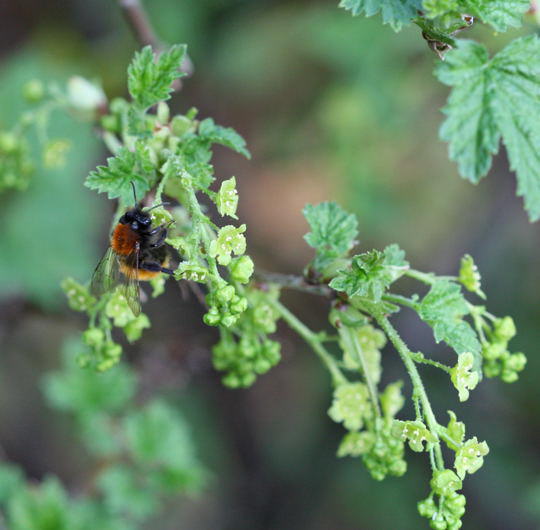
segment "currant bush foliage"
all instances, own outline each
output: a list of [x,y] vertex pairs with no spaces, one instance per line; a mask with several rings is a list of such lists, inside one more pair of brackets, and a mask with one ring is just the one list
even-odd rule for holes
[[437,66],[434,73],[440,81],[453,88],[443,112],[448,116],[440,128],[440,137],[449,144],[449,157],[457,162],[460,175],[475,184],[486,175],[491,167],[492,157],[498,152],[501,139],[505,146],[512,170],[517,173],[517,196],[522,196],[531,221],[540,220],[540,125],[537,117],[540,112],[540,41],[536,35],[517,38],[491,58],[483,45],[473,41],[456,39],[456,34],[474,23],[476,19],[491,26],[496,32],[506,32],[509,28],[521,26],[525,14],[531,7],[530,0],[356,0],[342,0],[339,5],[355,15],[364,14],[369,17],[381,11],[384,23],[389,23],[397,32],[404,24],[413,23],[422,28],[422,35],[442,60]]
[[[244,140],[233,130],[216,124],[210,117],[199,121],[195,109],[172,116],[167,102],[186,50],[179,45],[156,56],[148,46],[136,55],[128,71],[129,100],[88,97],[80,108],[100,122],[103,140],[113,155],[87,177],[86,186],[119,201],[113,222],[133,204],[132,183],[144,205],[152,207],[152,226],[170,224],[167,244],[179,254],[173,266],[175,281],[186,282],[204,294],[204,324],[219,328],[219,340],[212,350],[214,368],[223,372],[223,383],[231,388],[248,387],[280,361],[280,344],[273,336],[281,319],[304,339],[330,373],[333,393],[327,414],[346,430],[336,454],[360,458],[375,480],[406,474],[406,449],[427,454],[432,472],[428,496],[417,505],[420,515],[428,518],[433,529],[459,529],[465,509],[465,497],[459,492],[466,476],[479,470],[489,450],[486,442],[466,436],[466,428],[453,411],[446,426],[437,419],[417,368],[426,365],[445,371],[458,399],[465,402],[484,376],[514,382],[527,361],[522,353],[511,353],[507,347],[516,330],[511,317],[496,318],[485,307],[480,275],[471,256],[463,256],[457,276],[438,276],[413,269],[399,245],[357,252],[358,220],[333,202],[305,206],[304,214],[311,230],[304,238],[316,253],[300,277],[258,274],[247,252],[247,228],[236,216],[239,198],[234,176],[217,183],[211,162],[213,145],[221,144],[249,158]],[[198,489],[206,476],[198,462],[188,430],[179,412],[157,397],[135,406],[136,376],[121,360],[122,352],[118,330],[132,343],[152,324],[144,312],[135,317],[120,289],[109,292],[97,299],[89,293],[88,284],[68,277],[62,285],[71,308],[87,314],[89,324],[79,340],[68,342],[63,369],[46,377],[44,388],[52,407],[71,413],[82,440],[91,454],[107,462],[92,483],[92,493],[73,502],[55,477],[47,478],[37,487],[27,485],[17,469],[0,466],[0,503],[12,528],[46,529],[52,519],[56,528],[137,528],[159,510],[161,501],[169,495]],[[420,352],[410,351],[389,318],[402,310],[411,310],[433,330],[435,342],[445,342],[457,356],[446,363]],[[322,295],[328,299],[329,328],[313,332],[281,302],[281,291],[290,287]],[[380,388],[383,365],[383,349],[388,344],[398,353],[412,386],[413,418],[404,418],[401,412],[407,400],[402,381],[391,382]],[[417,282],[418,292],[403,292],[397,287],[404,276]],[[152,281],[152,297],[164,292],[165,277]],[[378,3],[350,3],[370,14]],[[399,17],[394,12],[391,0],[382,9],[384,17]],[[443,458],[443,443],[453,457]],[[168,207],[161,205],[166,195]]]

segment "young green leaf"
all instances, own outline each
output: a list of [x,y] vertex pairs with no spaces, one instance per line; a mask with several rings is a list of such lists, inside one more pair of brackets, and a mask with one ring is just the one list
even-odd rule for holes
[[344,256],[349,252],[356,242],[355,240],[358,234],[356,216],[348,213],[335,203],[331,202],[325,202],[315,205],[307,204],[302,211],[311,229],[304,237],[305,241],[316,250],[316,257],[313,265],[318,270],[331,260]]
[[186,51],[186,45],[174,45],[167,51],[162,53],[156,58],[150,46],[145,46],[141,51],[136,53],[128,69],[128,89],[136,105],[143,110],[161,101],[169,99],[172,91],[172,82],[185,74],[179,70]]
[[339,6],[351,12],[354,17],[363,13],[368,17],[372,16],[381,11],[384,24],[390,24],[395,31],[399,31],[402,27],[410,22],[417,15],[417,11],[422,8],[422,0],[341,0]]
[[436,342],[444,341],[459,354],[471,352],[475,359],[475,363],[479,363],[480,357],[481,345],[472,327],[461,318],[469,313],[469,309],[458,284],[445,280],[439,280],[432,285],[428,294],[424,297],[419,306],[419,316],[433,328]]
[[350,270],[341,270],[330,283],[330,287],[338,291],[344,291],[350,296],[369,297],[375,301],[379,301],[387,288],[405,272],[409,265],[404,259],[404,252],[396,245],[390,245],[382,252],[375,250],[358,255],[353,258]]
[[246,147],[246,142],[234,129],[217,125],[211,117],[200,121],[198,132],[200,138],[209,142],[223,145],[243,155],[250,160],[251,156]]
[[447,54],[446,61],[439,64],[435,72],[441,82],[454,87],[444,110],[448,117],[441,127],[441,138],[448,141],[450,158],[457,161],[461,175],[475,183],[486,175],[491,165],[492,155],[497,152],[501,136],[508,152],[511,168],[516,171],[518,182],[518,195],[524,197],[526,208],[532,221],[540,219],[540,152],[537,147],[540,143],[540,122],[537,118],[540,113],[540,39],[534,35],[515,40],[490,60],[485,47],[470,41],[460,41],[458,47]]
[[151,176],[151,172],[153,168],[150,156],[141,143],[139,148],[133,151],[123,147],[116,156],[107,159],[107,166],[98,166],[95,170],[90,173],[85,182],[85,186],[91,189],[94,189],[101,193],[107,192],[109,199],[120,198],[126,204],[133,204],[134,198],[131,183],[135,186],[137,197],[140,200],[150,188],[152,183]]

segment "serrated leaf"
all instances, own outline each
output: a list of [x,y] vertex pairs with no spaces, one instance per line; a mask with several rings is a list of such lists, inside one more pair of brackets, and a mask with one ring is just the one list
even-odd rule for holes
[[224,127],[216,124],[212,118],[208,118],[200,121],[198,132],[200,138],[211,143],[217,143],[225,146],[243,155],[250,160],[251,155],[247,149],[245,140],[233,129],[229,127]]
[[136,53],[128,69],[128,89],[136,105],[144,110],[160,101],[168,100],[172,91],[172,82],[176,79],[185,75],[179,70],[186,51],[186,45],[174,45],[170,49],[156,57],[152,50],[151,46],[145,46],[141,51]]
[[475,183],[486,175],[491,165],[492,155],[497,152],[501,136],[508,153],[511,169],[516,171],[518,182],[517,194],[524,197],[526,209],[532,222],[540,218],[540,122],[540,60],[540,39],[532,35],[515,40],[490,60],[484,47],[469,41],[460,41],[457,48],[446,55],[446,61],[439,64],[435,73],[442,82],[454,87],[444,110],[448,117],[441,128],[441,137],[449,142],[450,157],[457,162],[461,175]]
[[382,252],[375,250],[354,256],[350,270],[344,270],[339,272],[329,285],[332,289],[345,292],[350,296],[368,297],[374,301],[379,301],[387,288],[407,270],[408,264],[404,259],[404,252],[396,245],[390,245]]
[[53,477],[47,477],[37,488],[20,488],[10,499],[7,509],[7,515],[10,530],[52,530],[70,530],[69,513],[66,493],[57,479]]
[[395,31],[399,31],[403,25],[410,23],[413,18],[417,16],[417,12],[422,6],[421,0],[341,0],[339,6],[351,12],[353,16],[364,14],[369,17],[381,12],[384,24],[390,24]]
[[195,489],[200,485],[203,475],[203,471],[195,455],[195,448],[186,423],[181,415],[174,409],[162,401],[154,400],[142,409],[132,413],[125,418],[124,425],[127,446],[135,461],[141,465],[148,466],[152,469],[157,469],[168,478],[169,482],[173,481],[177,489]]
[[432,18],[445,16],[453,16],[458,17],[464,13],[478,18],[483,22],[490,25],[497,31],[502,32],[506,31],[510,27],[518,27],[522,25],[523,15],[527,12],[530,7],[530,0],[424,0],[423,4],[427,17]]
[[99,166],[89,174],[84,184],[89,188],[96,190],[101,193],[107,193],[109,199],[120,198],[126,204],[133,204],[134,200],[131,182],[135,185],[137,199],[141,200],[152,185],[152,177],[151,172],[153,168],[148,152],[142,146],[134,151],[123,147],[116,156],[107,159],[107,166]]
[[[475,358],[476,365],[480,357],[481,346],[474,329],[462,318],[470,312],[467,303],[461,292],[461,288],[458,284],[445,280],[439,280],[432,285],[430,290],[419,305],[419,316],[433,328],[436,342],[444,341],[459,354],[471,352]],[[474,366],[477,371],[479,366]]]
[[98,372],[91,370],[83,370],[75,361],[76,357],[81,351],[83,347],[79,340],[69,340],[64,347],[62,370],[46,374],[44,381],[44,390],[49,403],[59,410],[65,410],[74,411],[79,414],[107,412],[116,412],[125,407],[134,394],[136,381],[133,373],[129,371],[126,365],[118,365],[105,372]]
[[316,250],[316,257],[313,264],[314,268],[319,270],[336,258],[345,257],[355,244],[358,233],[357,227],[358,223],[354,215],[347,212],[334,202],[324,202],[316,205],[307,204],[303,209],[303,213],[311,229],[304,237],[305,241]]
[[493,154],[497,153],[500,139],[500,133],[497,127],[490,106],[485,102],[490,96],[490,86],[485,64],[488,59],[487,51],[484,47],[471,41],[460,41],[459,48],[446,56],[446,60],[440,63],[436,73],[441,82],[455,86],[443,111],[448,117],[440,128],[440,135],[442,139],[449,142],[449,155],[452,160],[457,161],[461,175],[474,183],[487,174],[491,166]]
[[517,194],[524,197],[526,209],[532,222],[540,219],[540,119],[540,39],[534,34],[512,42],[493,59],[493,81],[496,87],[496,97],[491,105],[509,157],[511,170],[516,171],[518,182]]
[[508,27],[518,27],[522,25],[522,20],[523,16],[530,8],[530,0],[465,0],[463,3],[464,11],[479,18],[485,23],[490,25],[497,31],[502,32],[507,31]]

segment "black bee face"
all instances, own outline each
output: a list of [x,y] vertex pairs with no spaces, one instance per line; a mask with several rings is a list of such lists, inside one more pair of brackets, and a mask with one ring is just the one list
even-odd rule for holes
[[149,214],[144,212],[137,208],[128,211],[120,218],[119,223],[124,224],[128,224],[132,230],[136,232],[148,228],[151,224],[151,219]]

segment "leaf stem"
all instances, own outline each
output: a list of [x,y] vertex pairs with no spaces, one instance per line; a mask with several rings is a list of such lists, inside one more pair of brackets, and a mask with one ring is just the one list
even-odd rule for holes
[[290,328],[297,332],[309,345],[319,357],[331,374],[334,385],[336,386],[347,382],[347,378],[343,374],[339,367],[335,359],[326,349],[322,344],[321,338],[317,334],[312,331],[302,322],[288,309],[278,301],[268,297],[266,302],[270,305],[277,311]]
[[419,308],[419,304],[412,299],[404,296],[390,293],[382,295],[383,300],[388,302],[398,304],[412,309],[417,312]]

